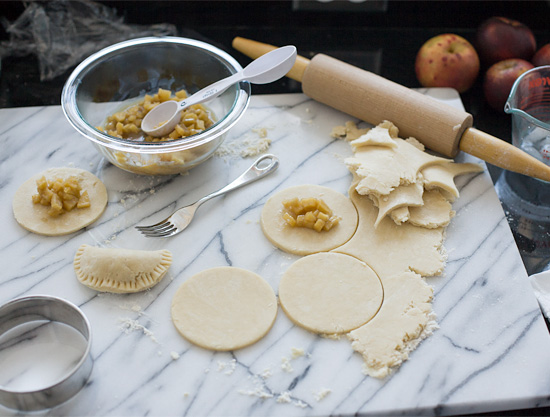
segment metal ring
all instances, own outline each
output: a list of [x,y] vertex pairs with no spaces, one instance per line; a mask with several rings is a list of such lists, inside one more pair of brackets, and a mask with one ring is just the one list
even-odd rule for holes
[[90,354],[91,346],[91,335],[90,324],[80,309],[68,301],[56,297],[41,295],[23,297],[9,301],[0,307],[0,335],[24,323],[36,321],[54,321],[63,323],[77,330],[87,341],[86,349],[75,367],[55,383],[40,389],[32,391],[12,391],[0,385],[0,404],[10,408],[25,411],[36,411],[53,407],[66,401],[75,395],[87,382],[92,370],[93,362]]

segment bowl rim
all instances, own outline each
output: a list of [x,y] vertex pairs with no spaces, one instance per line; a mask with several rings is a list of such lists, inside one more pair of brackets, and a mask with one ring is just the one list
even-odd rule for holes
[[234,101],[231,107],[221,120],[217,121],[212,127],[200,133],[184,138],[169,141],[157,142],[138,142],[114,137],[100,131],[91,126],[81,115],[76,102],[76,92],[81,82],[79,78],[88,68],[92,64],[105,57],[116,53],[121,50],[137,46],[152,44],[179,44],[204,50],[222,60],[230,69],[236,72],[242,70],[242,66],[228,53],[208,43],[194,39],[174,36],[157,36],[151,37],[136,38],[120,42],[106,47],[84,59],[73,71],[67,79],[64,85],[61,96],[61,103],[62,109],[69,123],[81,134],[97,144],[116,150],[126,152],[152,154],[179,151],[193,148],[212,141],[227,132],[243,115],[250,102],[251,89],[249,81],[241,81],[235,85],[238,90]]

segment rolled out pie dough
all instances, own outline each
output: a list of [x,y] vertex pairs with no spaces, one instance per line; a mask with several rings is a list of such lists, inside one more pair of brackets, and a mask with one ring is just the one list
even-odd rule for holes
[[334,127],[331,133],[331,137],[343,139],[347,141],[351,141],[359,138],[367,133],[371,128],[357,128],[356,124],[351,121],[347,121],[344,126],[338,126]]
[[472,163],[447,163],[445,164],[427,166],[422,172],[425,183],[425,188],[429,190],[438,188],[448,193],[449,200],[452,201],[459,197],[459,192],[454,182],[454,177],[463,174],[479,172],[483,171],[482,166]]
[[[298,255],[307,255],[331,250],[345,243],[355,233],[358,219],[356,210],[352,202],[344,195],[330,188],[317,185],[300,185],[285,189],[272,196],[265,204],[261,214],[261,227],[268,240],[280,249],[286,252]],[[288,200],[295,197],[302,198],[312,197],[323,200],[332,211],[334,215],[340,218],[339,223],[330,230],[318,232],[307,228],[289,226],[283,218],[283,201]]]
[[378,311],[383,299],[383,289],[377,274],[366,264],[350,256],[336,253],[319,253],[302,258],[292,264],[284,274],[279,285],[279,298],[282,308],[290,319],[296,324],[315,333],[326,334],[335,334],[344,333],[359,327],[372,319]]
[[393,139],[397,138],[398,129],[393,125],[393,129],[394,137],[391,136],[392,132],[387,128],[381,125],[371,128],[367,133],[356,139],[351,141],[350,144],[354,150],[362,146],[372,145],[377,146],[385,146],[391,148],[396,148],[397,146],[396,142]]
[[352,348],[363,356],[364,362],[364,372],[369,375],[380,378],[387,376],[393,368],[400,365],[414,348],[437,327],[434,314],[431,308],[431,303],[433,296],[433,289],[424,280],[421,276],[412,272],[403,272],[382,279],[384,290],[384,300],[379,312],[371,321],[349,333],[348,337],[352,342]]
[[[454,214],[450,202],[459,195],[453,179],[456,175],[479,171],[483,168],[475,164],[456,164],[451,160],[437,157],[424,152],[424,146],[414,138],[399,139],[396,126],[386,121],[372,129],[358,129],[350,122],[333,130],[333,136],[348,140],[355,154],[345,161],[354,178],[348,194],[356,208],[359,220],[357,228],[349,240],[327,252],[309,255],[295,262],[283,275],[279,289],[279,297],[282,308],[294,323],[311,331],[323,334],[347,333],[354,350],[360,353],[364,360],[364,373],[382,379],[409,357],[410,352],[438,326],[431,306],[433,290],[422,277],[442,274],[446,258],[443,242],[445,229]],[[298,249],[305,243],[292,237],[292,229],[273,225],[276,212],[272,207],[271,212],[262,213],[262,226],[269,239],[282,249],[298,254],[327,251],[324,247],[311,245],[306,252]],[[308,196],[291,194],[283,198]],[[283,206],[281,197],[277,202],[278,207]],[[276,240],[272,228],[278,233]]]
[[380,221],[395,210],[404,207],[413,207],[422,206],[424,203],[423,196],[424,192],[424,188],[421,182],[415,182],[415,183],[399,186],[387,195],[378,197],[374,196],[371,197],[378,207],[378,215],[374,226],[377,227]]
[[423,276],[440,275],[445,265],[445,257],[442,245],[443,243],[444,231],[442,227],[431,229],[416,226],[406,223],[398,225],[389,217],[384,217],[376,227],[374,226],[377,216],[377,210],[373,203],[368,197],[359,195],[355,188],[353,183],[349,191],[351,199],[356,206],[359,214],[359,225],[356,233],[347,243],[333,251],[348,254],[365,262],[376,271],[379,276],[386,276],[412,270]]
[[[424,145],[414,138],[401,139],[397,137],[396,127],[390,121],[385,121],[358,138],[349,142],[355,154],[344,161],[354,176],[354,180],[357,184],[356,191],[361,195],[367,195],[374,201],[379,210],[375,226],[386,216],[390,217],[398,224],[409,222],[418,226],[433,228],[447,225],[453,214],[450,204],[459,195],[453,177],[484,170],[480,165],[469,163],[458,164],[449,159],[439,158],[424,152]],[[432,193],[424,193],[424,190],[438,191],[437,195]],[[351,131],[347,123],[343,133]],[[443,197],[448,203],[442,201]]]
[[416,207],[410,207],[409,223],[413,225],[428,228],[446,227],[455,213],[452,209],[451,203],[443,196],[439,190],[435,189],[424,192],[423,197],[423,205]]
[[277,316],[277,299],[270,285],[258,275],[244,269],[233,267],[218,267],[203,271],[191,277],[180,286],[173,298],[171,309],[172,320],[179,333],[194,344],[211,350],[226,351],[242,348],[255,343],[269,332]]
[[[88,171],[76,168],[63,167],[49,169],[32,177],[22,184],[14,195],[12,207],[15,219],[25,229],[38,234],[50,236],[58,236],[73,233],[87,226],[97,220],[105,209],[108,199],[107,191],[103,183],[95,176]],[[74,175],[78,179],[81,189],[88,192],[91,204],[88,208],[75,209],[52,218],[48,213],[49,207],[33,203],[32,196],[37,193],[36,181],[43,176],[47,179],[60,178],[64,180]]]
[[418,174],[423,168],[435,164],[445,163],[450,160],[430,155],[423,152],[405,140],[399,138],[395,139],[396,147],[392,148],[384,146],[362,146],[357,149],[353,157],[346,158],[345,162],[349,170],[355,174],[360,180],[356,187],[359,194],[364,195],[373,194],[377,196],[386,195],[399,186],[416,182]]

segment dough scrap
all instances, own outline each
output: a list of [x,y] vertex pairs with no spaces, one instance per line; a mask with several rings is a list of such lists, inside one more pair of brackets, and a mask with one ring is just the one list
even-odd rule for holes
[[[398,130],[390,121],[384,121],[359,138],[351,141],[350,144],[355,152],[353,157],[345,159],[347,166],[353,174],[359,195],[368,195],[379,209],[375,227],[386,216],[390,216],[398,225],[408,221],[417,226],[432,228],[448,225],[453,213],[450,206],[442,201],[443,197],[451,203],[458,197],[458,190],[454,182],[454,176],[482,171],[481,165],[470,163],[455,163],[451,159],[438,158],[426,153],[424,145],[414,138],[401,139],[397,137]],[[439,190],[441,195],[430,194],[424,200],[423,196],[424,190]],[[398,145],[394,151],[379,145],[390,142]],[[427,202],[430,206],[421,208]]]
[[445,163],[450,160],[430,155],[421,151],[403,139],[393,139],[397,145],[394,149],[380,146],[364,146],[357,149],[353,157],[346,158],[345,162],[348,168],[359,180],[356,188],[359,194],[366,195],[374,194],[376,196],[387,195],[398,186],[416,182],[418,174],[421,170],[430,165]]
[[446,259],[443,247],[444,227],[429,229],[412,225],[408,223],[398,225],[389,217],[384,217],[375,229],[374,225],[377,217],[377,210],[370,198],[357,194],[355,182],[349,189],[350,197],[357,209],[359,216],[359,223],[357,231],[347,243],[333,250],[335,252],[351,255],[367,263],[380,277],[393,275],[407,271],[413,271],[423,276],[431,276],[441,274],[444,268]]
[[304,257],[293,263],[284,274],[279,285],[279,298],[282,308],[288,317],[296,324],[312,332],[323,334],[341,334],[354,329],[366,323],[374,317],[379,310],[383,297],[383,291],[380,280],[374,271],[364,263],[350,256],[336,253],[320,253]]
[[436,165],[432,165],[423,169],[422,174],[424,178],[425,188],[429,190],[436,188],[440,188],[448,193],[448,200],[453,201],[459,197],[459,192],[454,182],[454,177],[460,175],[470,173],[474,173],[483,171],[483,167],[477,164],[471,163],[456,163],[452,162],[450,163]]
[[447,227],[455,213],[452,209],[451,203],[442,195],[440,191],[434,189],[434,190],[425,191],[423,197],[423,205],[415,207],[409,207],[409,223],[413,225],[426,228],[430,228]]
[[399,225],[402,223],[407,222],[410,218],[410,214],[409,207],[407,206],[403,206],[393,210],[390,214],[390,216],[394,221],[395,223]]
[[101,248],[82,244],[76,252],[73,264],[77,279],[84,285],[97,291],[117,293],[133,293],[145,290],[154,286],[164,277],[172,263],[172,253],[167,250],[150,251],[113,248]]
[[[273,245],[286,252],[299,255],[307,255],[319,252],[325,252],[335,248],[347,242],[356,231],[358,219],[356,210],[354,205],[346,196],[327,187],[315,185],[301,185],[287,188],[277,193],[268,199],[262,210],[260,223],[265,236]],[[334,215],[340,218],[339,223],[329,230],[319,232],[306,228],[289,226],[282,216],[284,208],[282,202],[295,197],[302,198],[311,197],[323,200],[332,211]]]
[[[442,194],[446,191],[438,189],[424,191],[421,205],[414,205],[408,206],[404,205],[391,211],[390,216],[395,223],[399,225],[407,221],[413,225],[428,228],[447,227],[455,213],[449,200]],[[379,215],[380,218],[380,210]]]
[[430,335],[432,330],[437,327],[434,314],[431,308],[431,303],[433,296],[433,288],[428,285],[421,276],[412,272],[402,272],[382,279],[384,291],[384,299],[379,312],[372,320],[347,335],[352,342],[352,348],[363,356],[364,362],[363,371],[368,375],[379,378],[387,376],[394,367],[398,366],[408,358],[410,352],[415,349],[422,339]]
[[409,207],[422,206],[424,203],[423,193],[424,195],[424,188],[422,182],[416,182],[414,183],[400,186],[396,188],[386,196],[381,196],[377,198],[372,196],[379,209],[376,221],[375,222],[375,227],[377,227],[381,220],[396,209],[402,207]]
[[277,313],[277,300],[273,290],[268,283],[255,273],[237,267],[217,267],[200,272],[183,283],[173,297],[171,309],[172,320],[179,333],[189,341],[204,348],[219,351],[227,351],[239,349],[255,343],[268,333],[274,323]]
[[425,152],[425,146],[419,141],[415,138],[414,137],[410,137],[404,140],[421,151]]
[[[73,233],[91,224],[101,216],[108,202],[108,195],[105,186],[96,176],[85,170],[75,168],[63,167],[61,168],[51,168],[32,177],[23,183],[16,192],[14,196],[12,206],[15,219],[23,228],[37,234],[49,236],[58,236]],[[58,178],[65,180],[73,175],[77,178],[82,189],[88,192],[90,198],[91,206],[87,208],[75,209],[52,218],[48,213],[49,207],[32,203],[32,195],[36,193],[36,181],[43,176],[47,179]]]
[[396,148],[397,146],[396,142],[393,139],[397,137],[397,136],[392,137],[389,129],[379,125],[369,130],[366,134],[365,134],[356,139],[352,140],[350,144],[354,150],[355,150],[363,146],[383,146],[391,148]]
[[335,138],[343,139],[347,141],[351,141],[360,137],[366,133],[371,129],[369,128],[357,128],[356,124],[351,121],[347,121],[344,126],[338,126],[334,127],[330,135]]

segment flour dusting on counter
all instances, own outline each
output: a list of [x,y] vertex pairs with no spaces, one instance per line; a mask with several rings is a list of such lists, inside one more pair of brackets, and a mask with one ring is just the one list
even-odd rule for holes
[[225,142],[216,150],[215,155],[219,157],[240,157],[245,158],[257,156],[267,151],[271,144],[271,139],[267,138],[268,134],[267,132],[269,128],[264,127],[252,129],[253,135],[249,134],[245,135],[243,139],[235,139],[231,141]]

